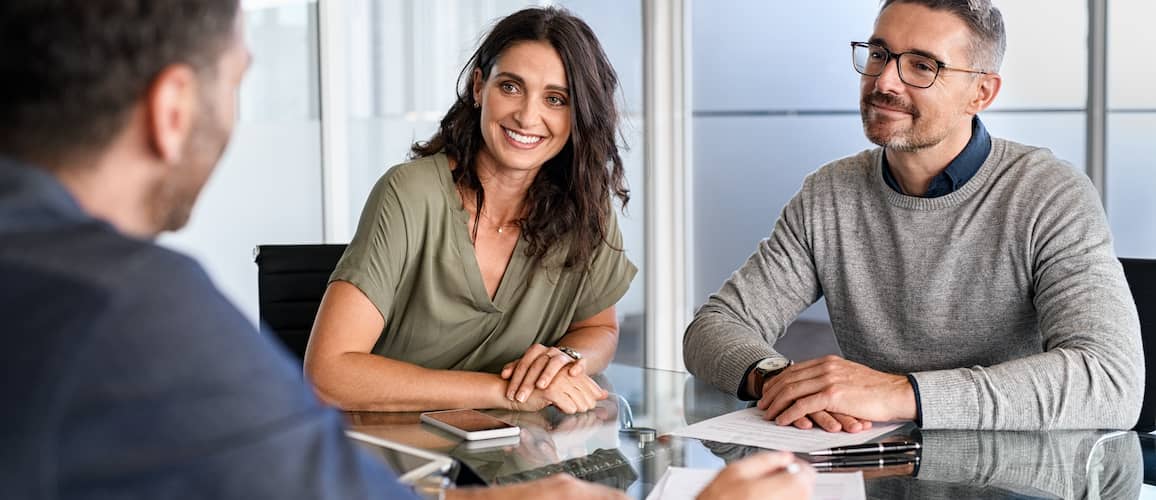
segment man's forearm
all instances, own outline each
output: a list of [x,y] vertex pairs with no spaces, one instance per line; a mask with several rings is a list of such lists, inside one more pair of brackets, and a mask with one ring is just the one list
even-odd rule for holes
[[713,385],[731,394],[736,394],[745,381],[746,371],[755,361],[778,355],[761,336],[735,321],[726,319],[724,315],[710,310],[709,305],[701,309],[688,329],[684,339],[684,360],[689,371]]
[[799,236],[806,233],[804,212],[807,204],[803,199],[806,186],[787,203],[769,238],[759,242],[754,252],[746,261],[697,312],[684,337],[684,361],[691,372],[727,392],[735,395],[744,384],[747,367],[760,359],[779,355],[771,348],[798,314],[818,300],[822,293],[814,267],[814,259],[806,242]]
[[920,387],[923,427],[929,429],[1038,430],[1080,429],[1126,429],[1134,425],[1142,396],[1138,382],[1143,380],[1143,372],[1135,373],[1131,361],[1126,359],[1107,359],[1076,349],[1056,349],[1051,351],[991,366],[914,373]]

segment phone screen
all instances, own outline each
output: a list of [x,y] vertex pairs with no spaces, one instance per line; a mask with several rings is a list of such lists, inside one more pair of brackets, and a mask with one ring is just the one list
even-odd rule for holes
[[430,413],[426,414],[428,418],[431,418],[465,431],[473,432],[509,428],[513,426],[496,418],[474,410],[457,410],[453,411]]

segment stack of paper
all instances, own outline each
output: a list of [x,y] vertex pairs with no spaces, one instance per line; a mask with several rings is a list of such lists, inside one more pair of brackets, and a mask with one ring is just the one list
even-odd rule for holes
[[[693,500],[717,474],[718,470],[669,467],[648,495],[646,500]],[[866,496],[862,472],[852,473],[826,473],[818,474],[812,497],[815,500],[865,500]]]
[[810,452],[834,447],[861,444],[898,429],[903,424],[874,424],[871,429],[856,433],[837,432],[830,433],[818,428],[804,430],[789,426],[779,426],[762,418],[763,412],[757,408],[752,407],[709,419],[674,431],[673,435],[703,440],[752,446],[769,449],[796,452]]

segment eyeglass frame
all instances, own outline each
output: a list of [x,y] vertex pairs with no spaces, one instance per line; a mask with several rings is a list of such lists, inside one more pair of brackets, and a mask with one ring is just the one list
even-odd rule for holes
[[[885,46],[868,42],[856,42],[852,41],[850,45],[852,49],[852,65],[856,72],[864,76],[873,77],[877,77],[883,74],[886,70],[887,64],[892,60],[896,61],[896,70],[900,80],[906,85],[916,88],[924,89],[929,88],[934,84],[943,69],[953,70],[976,74],[992,74],[992,72],[958,66],[949,65],[933,57],[920,53],[909,51],[896,54]],[[909,54],[936,62],[936,73],[929,84],[925,86],[920,86],[909,83],[902,75],[899,63],[900,56]],[[887,55],[887,59],[883,63],[882,68],[878,73],[873,75],[859,70],[854,55],[856,47],[862,47],[867,48],[876,47],[880,49]]]

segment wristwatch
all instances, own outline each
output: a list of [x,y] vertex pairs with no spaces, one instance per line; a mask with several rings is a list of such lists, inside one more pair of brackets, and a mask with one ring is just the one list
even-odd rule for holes
[[[756,399],[760,397],[762,393],[762,388],[766,381],[780,373],[794,363],[788,359],[780,357],[774,358],[764,358],[758,362],[752,372],[755,376],[753,385],[748,385],[747,392],[750,396]],[[743,381],[749,384],[753,381],[749,380]]]
[[581,360],[582,356],[579,352],[572,348],[565,346],[556,346],[557,349],[574,360],[575,362]]

